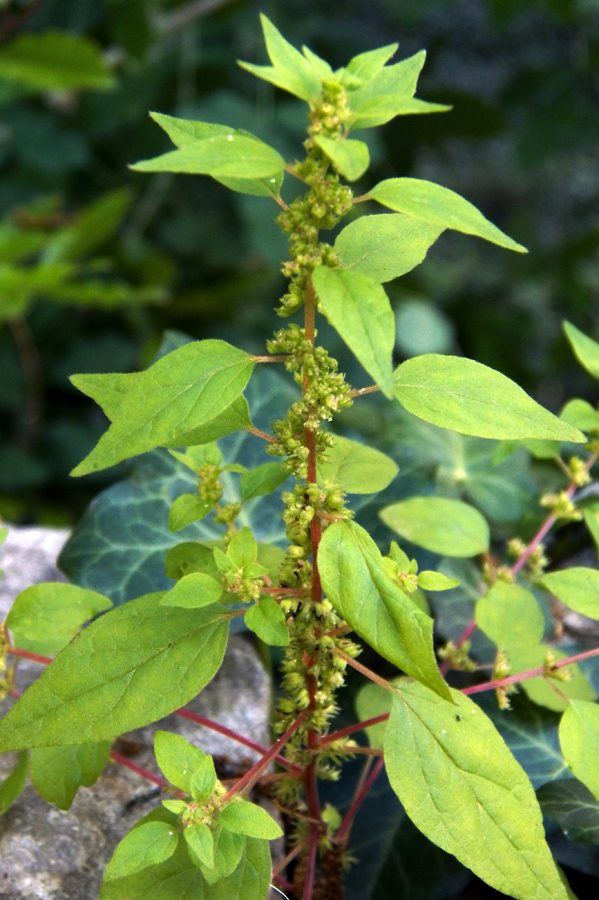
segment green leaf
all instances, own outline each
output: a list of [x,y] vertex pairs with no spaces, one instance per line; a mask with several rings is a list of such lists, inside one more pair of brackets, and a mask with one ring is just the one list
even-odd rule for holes
[[212,442],[203,445],[187,447],[184,454],[173,449],[169,451],[171,455],[197,475],[199,475],[203,466],[208,465],[212,465],[218,467],[222,467],[222,455],[216,443]]
[[380,511],[380,517],[387,526],[402,537],[435,553],[451,557],[470,557],[487,551],[489,547],[489,528],[483,516],[473,507],[461,501],[439,497],[414,497],[386,507]]
[[104,872],[104,882],[126,877],[150,866],[154,866],[170,858],[173,854],[178,842],[178,836],[171,826],[164,822],[149,822],[129,832],[118,844]]
[[181,437],[211,422],[237,399],[249,380],[254,364],[254,358],[221,340],[207,340],[187,344],[164,357],[138,376],[114,413],[114,419],[109,429],[86,459],[76,467],[72,475],[82,475],[109,467],[122,460],[159,446],[181,446]]
[[519,386],[502,374],[470,359],[432,354],[426,354],[403,362],[394,372],[395,397],[409,412],[430,423],[465,434],[502,440],[516,440],[531,438],[578,442],[585,441],[584,435],[554,416],[529,397]]
[[256,179],[280,176],[286,163],[279,153],[273,148],[256,138],[240,132],[229,134],[219,134],[168,152],[152,159],[144,160],[129,166],[133,171],[148,172],[166,172],[192,174],[203,174],[218,178]]
[[25,87],[43,91],[67,91],[84,89],[95,90],[110,90],[116,86],[116,80],[103,59],[101,48],[87,36],[71,34],[65,31],[50,30],[39,34],[20,35],[0,47],[0,76],[23,85]]
[[333,447],[327,447],[324,459],[317,464],[318,480],[322,485],[325,481],[341,484],[346,492],[352,494],[364,494],[375,493],[387,487],[395,477],[398,471],[396,463],[389,457],[377,450],[359,442],[335,435]]
[[559,726],[559,738],[563,754],[574,776],[586,786],[599,801],[599,706],[595,703],[573,699],[565,711]]
[[[595,697],[595,692],[578,666],[574,664],[566,668],[571,675],[571,681],[547,679],[543,676],[538,676],[526,679],[519,683],[521,687],[533,702],[557,712],[565,710],[568,706],[567,700],[562,699],[561,694],[570,699],[592,701]],[[546,644],[540,644],[525,650],[514,651],[510,652],[511,674],[517,674],[544,666],[548,651],[556,662],[568,658],[566,654]],[[555,685],[560,694],[553,690],[551,685]]]
[[250,565],[255,562],[257,554],[257,544],[250,527],[244,526],[241,530],[234,535],[227,548],[227,558],[237,567],[242,567]]
[[574,399],[565,404],[560,413],[560,419],[583,432],[593,434],[599,431],[599,414],[588,402],[581,399]]
[[432,636],[433,620],[421,611],[404,593],[386,573],[381,555],[375,543],[366,531],[354,522],[344,521],[329,526],[324,533],[319,548],[319,568],[323,587],[329,599],[344,620],[379,653],[407,674],[428,685],[442,696],[449,698],[449,691],[439,672],[433,651]]
[[459,586],[460,580],[449,578],[440,572],[430,571],[424,571],[418,574],[418,586],[424,590],[441,591],[452,589]]
[[214,842],[212,832],[207,824],[200,822],[194,826],[184,828],[183,833],[186,842],[192,859],[197,858],[202,867],[214,868]]
[[542,585],[568,607],[581,614],[599,620],[599,570],[583,567],[573,567],[567,569],[546,574],[541,580]]
[[455,856],[482,879],[496,889],[520,900],[566,900],[567,896],[544,838],[541,812],[530,782],[507,748],[491,722],[479,707],[458,691],[451,691],[455,706],[450,705],[422,685],[410,684],[398,688],[385,736],[385,762],[391,784],[414,824],[432,841]]
[[205,804],[211,796],[217,783],[217,778],[214,763],[211,756],[206,755],[201,761],[199,765],[194,772],[191,779],[191,792],[194,801],[199,804]]
[[379,183],[368,195],[386,207],[436,225],[479,237],[518,252],[527,252],[525,248],[511,239],[485,218],[478,209],[458,194],[446,188],[428,181],[412,178],[392,178]]
[[7,812],[20,795],[25,787],[28,765],[28,756],[26,752],[21,752],[16,766],[0,785],[0,816]]
[[102,742],[60,747],[39,747],[32,749],[30,753],[29,770],[32,783],[38,792],[46,801],[55,805],[59,810],[69,810],[79,786],[91,787],[101,774],[109,758],[110,742]]
[[215,675],[222,661],[227,640],[229,618],[224,609],[215,605],[199,610],[162,607],[159,602],[161,595],[147,595],[113,610],[94,622],[66,647],[0,722],[0,751],[40,746],[55,746],[108,739],[163,717],[191,700]]
[[191,786],[194,773],[203,765],[203,761],[207,758],[201,749],[193,745],[181,736],[170,732],[157,730],[154,737],[154,748],[157,762],[163,774],[169,782],[187,793],[191,793]]
[[568,321],[564,321],[563,326],[565,334],[577,359],[586,371],[594,377],[599,379],[599,344],[595,341],[587,336]]
[[248,629],[255,633],[263,642],[271,646],[289,646],[290,639],[285,617],[279,605],[272,598],[264,597],[259,602],[249,607],[244,616],[244,621]]
[[[363,721],[390,713],[393,703],[392,692],[373,682],[366,682],[357,694],[355,704],[359,720]],[[365,729],[369,745],[374,748],[382,749],[387,722],[384,721]],[[397,686],[407,680],[402,677],[391,680],[392,685]]]
[[315,136],[314,142],[323,152],[332,163],[336,171],[352,183],[361,177],[367,171],[370,161],[368,146],[364,142],[350,139],[335,139],[322,136]]
[[583,508],[583,518],[586,526],[595,544],[595,546],[599,551],[599,504],[594,504]]
[[537,797],[544,815],[549,816],[557,823],[569,840],[587,844],[599,845],[599,802],[581,782],[573,778],[569,778],[545,785],[537,791]]
[[386,282],[396,278],[412,270],[423,261],[428,250],[437,239],[444,229],[399,213],[363,216],[346,226],[337,237],[334,248],[344,268],[355,270],[369,276],[379,282]]
[[213,508],[214,504],[210,501],[201,499],[197,494],[183,494],[174,501],[169,513],[169,531],[174,533],[191,524],[204,518]]
[[79,632],[82,625],[99,613],[111,609],[112,603],[108,598],[96,592],[60,582],[38,584],[27,588],[18,595],[13,604],[6,620],[6,625],[13,633],[15,643],[19,648],[46,655],[55,655]]
[[268,54],[273,66],[261,66],[242,62],[238,62],[241,67],[258,77],[271,83],[308,102],[317,98],[321,91],[322,85],[320,77],[316,74],[313,67],[305,57],[285,39],[265,15],[261,14],[261,21]]
[[333,76],[333,71],[329,63],[324,60],[304,45],[301,51],[310,64],[316,75],[322,80],[331,80]]
[[516,584],[511,584],[498,580],[476,604],[475,616],[478,627],[502,650],[521,650],[538,644],[542,639],[545,625],[543,613],[535,597],[528,591]]
[[288,474],[282,468],[281,463],[275,462],[269,462],[256,467],[248,471],[241,476],[239,480],[239,492],[241,501],[244,502],[255,497],[270,494],[288,478]]
[[[247,839],[243,835],[235,833],[217,824],[213,834],[214,865],[210,868],[204,867],[203,872],[206,882],[212,885],[232,874],[239,864],[246,849]],[[224,896],[221,900],[228,900]],[[271,853],[267,850],[269,858]]]
[[359,80],[364,83],[368,82],[377,76],[387,62],[397,51],[399,44],[395,43],[377,49],[359,54],[351,59],[346,67],[346,71]]
[[244,800],[233,800],[223,808],[219,821],[222,826],[230,831],[251,837],[271,840],[282,836],[283,832],[279,826],[269,814],[263,808]]
[[172,589],[165,594],[160,602],[162,606],[186,608],[190,609],[205,607],[217,602],[223,593],[223,588],[219,581],[204,573],[199,572],[188,574],[182,577]]
[[392,357],[395,332],[395,319],[386,293],[377,281],[360,271],[333,269],[321,265],[313,273],[313,283],[318,296],[320,309],[354,354],[363,367],[375,380],[387,397],[393,397]]

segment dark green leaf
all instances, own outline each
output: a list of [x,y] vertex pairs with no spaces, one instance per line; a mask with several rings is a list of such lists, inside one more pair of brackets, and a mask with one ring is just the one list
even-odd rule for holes
[[17,82],[29,88],[44,91],[66,91],[83,89],[98,90],[111,90],[116,84],[114,76],[102,58],[101,48],[87,36],[52,30],[41,33],[21,35],[4,44],[0,50],[0,76]]
[[314,139],[315,144],[321,149],[331,162],[336,170],[350,182],[355,181],[361,177],[368,168],[370,161],[368,146],[364,142],[350,139],[334,139],[318,135]]
[[329,482],[341,484],[345,491],[351,494],[375,493],[386,488],[395,477],[399,469],[392,459],[379,451],[364,444],[336,435],[332,447],[327,448],[325,458],[318,463],[317,471],[319,483]]
[[272,599],[264,596],[257,604],[253,604],[245,613],[244,621],[248,629],[252,631],[265,643],[272,646],[287,646],[290,640],[289,633],[284,615],[279,605]]
[[283,833],[279,826],[263,808],[244,800],[233,801],[225,806],[221,814],[219,822],[225,828],[233,832],[251,837],[271,840],[281,837]]
[[38,793],[46,800],[62,810],[69,810],[79,786],[90,787],[96,782],[108,761],[110,750],[110,742],[103,742],[60,747],[38,747],[31,750],[29,766],[31,780]]
[[7,812],[20,795],[25,787],[28,765],[28,760],[27,753],[21,752],[16,766],[0,785],[0,816]]
[[570,778],[544,785],[536,792],[543,813],[553,819],[571,841],[595,845],[599,844],[599,802],[585,786],[578,780]]
[[380,516],[387,526],[402,537],[433,552],[451,557],[471,557],[488,550],[490,537],[488,525],[480,513],[473,507],[461,501],[438,497],[415,497],[386,507],[380,511]]

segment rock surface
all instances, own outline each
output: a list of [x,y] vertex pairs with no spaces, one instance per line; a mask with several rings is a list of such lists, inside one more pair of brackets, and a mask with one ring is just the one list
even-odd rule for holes
[[[94,900],[99,894],[103,870],[116,844],[136,821],[160,803],[162,790],[118,762],[111,761],[94,787],[80,789],[69,811],[60,811],[43,801],[30,784],[0,822],[0,897],[9,900]],[[271,701],[270,683],[256,651],[246,638],[235,636],[230,639],[223,666],[215,678],[187,708],[230,728],[261,744],[269,742],[268,725]],[[11,527],[8,538],[0,549],[0,564],[5,573],[0,600],[0,616],[5,616],[15,595],[31,584],[41,581],[67,580],[56,568],[55,559],[68,535],[66,531],[51,531],[44,529],[19,529]],[[114,749],[133,763],[158,773],[152,752],[154,731],[158,728],[175,731],[213,755],[220,778],[234,777],[258,757],[255,752],[219,734],[174,714],[159,723],[131,732],[115,743]],[[39,664],[18,665],[17,686],[22,689],[40,672]],[[17,753],[0,755],[0,780],[6,777],[16,763]],[[12,701],[0,702],[0,714],[4,714]]]

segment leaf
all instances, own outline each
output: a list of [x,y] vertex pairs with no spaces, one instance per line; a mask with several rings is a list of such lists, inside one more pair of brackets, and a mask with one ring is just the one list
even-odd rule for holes
[[[359,720],[363,721],[390,713],[392,706],[392,693],[378,684],[369,681],[361,687],[357,694],[355,705]],[[369,745],[374,748],[382,749],[387,722],[383,721],[365,729]],[[407,679],[400,677],[389,682],[396,687]]]
[[554,820],[571,841],[595,845],[599,844],[599,802],[581,782],[573,778],[569,778],[545,785],[537,791],[537,797],[544,815],[548,816]]
[[333,75],[332,69],[329,63],[324,60],[304,45],[302,48],[302,52],[310,64],[316,75],[321,79],[326,79],[330,80]]
[[568,321],[564,321],[563,326],[565,334],[576,357],[585,370],[595,378],[599,378],[599,343],[590,338]]
[[31,780],[36,790],[46,801],[55,805],[60,810],[69,810],[79,786],[91,787],[100,776],[109,758],[110,742],[102,742],[60,747],[37,747],[30,751],[29,769]]
[[369,276],[379,282],[390,281],[412,270],[423,261],[428,250],[437,239],[444,229],[436,225],[432,225],[399,213],[362,216],[345,227],[337,237],[334,248],[345,269],[352,269]]
[[191,791],[193,799],[196,803],[205,804],[211,796],[217,783],[217,778],[214,763],[212,757],[206,755],[194,773],[191,780]]
[[350,121],[351,129],[369,128],[384,124],[399,114],[415,93],[418,78],[426,58],[425,50],[420,52],[391,66],[383,67],[361,87],[349,94],[349,106],[353,117]]
[[492,887],[520,900],[561,900],[567,896],[544,838],[541,812],[529,781],[482,710],[458,691],[451,691],[455,706],[450,705],[422,685],[411,684],[398,687],[385,737],[385,762],[391,784],[414,824],[431,840],[458,859]]
[[320,309],[354,354],[363,367],[375,380],[387,397],[393,397],[392,357],[395,331],[395,319],[386,293],[378,282],[362,272],[330,268],[321,265],[314,271],[313,281],[318,297]]
[[322,484],[326,481],[340,484],[348,494],[362,494],[375,493],[387,487],[395,477],[398,471],[396,463],[389,457],[374,448],[335,434],[333,447],[327,447],[325,457],[317,465],[318,481]]
[[180,735],[169,732],[157,730],[154,737],[154,748],[157,762],[166,779],[181,790],[187,793],[191,793],[191,786],[194,773],[200,768],[207,757],[200,748],[196,747]]
[[0,722],[0,751],[40,746],[59,746],[113,738],[124,732],[157,720],[189,702],[215,675],[222,661],[228,635],[228,616],[222,607],[214,606],[199,610],[162,607],[159,603],[160,595],[147,595],[114,610],[94,622],[65,648]]
[[271,494],[274,490],[286,481],[288,477],[288,473],[283,470],[281,463],[275,462],[265,463],[244,473],[239,480],[239,489],[240,499],[244,502],[255,497]]
[[148,160],[143,160],[129,166],[133,171],[146,172],[165,172],[208,175],[217,178],[259,179],[280,175],[285,166],[285,162],[279,153],[267,144],[252,136],[237,131],[231,134],[219,134],[184,146]]
[[412,178],[392,178],[381,182],[368,192],[368,196],[373,198],[386,207],[433,224],[483,238],[499,245],[518,252],[527,252],[525,248],[511,239],[498,228],[488,221],[478,209],[458,194],[446,188],[428,181]]
[[104,881],[107,882],[133,874],[149,866],[153,866],[170,858],[174,852],[178,842],[178,836],[169,824],[162,822],[149,822],[131,830],[118,844],[104,872]]
[[46,655],[54,655],[66,645],[80,630],[81,626],[99,613],[111,609],[112,603],[108,598],[94,591],[61,582],[36,584],[27,588],[18,595],[13,604],[6,620],[7,627],[13,632],[15,643],[19,648]]
[[581,399],[574,399],[565,404],[560,413],[560,418],[568,424],[576,428],[585,433],[595,434],[599,429],[599,414],[588,402]]
[[20,795],[25,787],[28,765],[28,758],[27,753],[21,752],[16,766],[0,785],[0,816],[7,812]]
[[572,699],[565,711],[559,726],[559,738],[563,754],[574,776],[585,785],[599,801],[599,706],[595,703]]
[[159,360],[137,377],[115,411],[111,405],[114,416],[112,424],[91,453],[73,471],[72,475],[82,475],[108,467],[122,460],[162,445],[173,446],[180,445],[182,437],[212,421],[237,399],[249,380],[254,364],[254,358],[221,340],[207,340],[187,344]]
[[163,596],[160,602],[162,606],[195,609],[208,606],[217,602],[223,593],[222,585],[214,578],[204,573],[190,573],[181,578],[174,587]]
[[289,632],[284,614],[278,604],[272,598],[264,597],[257,603],[252,605],[245,613],[244,620],[247,628],[253,632],[265,643],[271,646],[288,646],[290,641]]
[[283,832],[279,826],[269,814],[263,808],[244,800],[233,801],[226,805],[222,811],[219,822],[223,827],[235,833],[243,834],[251,837],[271,840],[282,836]]
[[317,98],[321,91],[322,85],[320,79],[306,58],[285,39],[265,15],[260,14],[261,22],[268,53],[272,66],[261,66],[242,62],[238,62],[241,67],[258,77],[271,83],[308,102]]
[[255,562],[257,554],[257,544],[250,527],[244,526],[241,530],[234,535],[227,548],[227,557],[235,566],[240,567],[248,566]]
[[214,868],[214,847],[213,834],[207,824],[201,822],[192,827],[187,827],[183,829],[183,835],[187,843],[191,858],[197,857],[198,860],[202,867]]
[[364,142],[350,139],[335,139],[317,135],[314,139],[314,143],[327,157],[332,163],[336,171],[351,182],[356,181],[367,171],[370,161],[368,146]]
[[477,603],[475,615],[477,625],[497,646],[501,650],[521,650],[538,644],[542,639],[545,626],[543,613],[535,597],[528,591],[516,584],[511,584],[498,580]]
[[[204,877],[210,885],[215,884],[220,880],[232,874],[239,864],[246,849],[248,841],[243,835],[237,834],[217,824],[213,834],[214,865],[211,869],[203,868]],[[269,859],[271,853],[267,850]],[[223,900],[227,900],[226,896]]]
[[473,507],[461,501],[445,498],[444,497],[414,497],[383,508],[379,514],[384,523],[396,533],[408,540],[433,552],[451,557],[470,557],[487,551],[489,547],[489,528],[483,516]]
[[542,585],[568,607],[581,614],[599,620],[599,570],[583,567],[573,567],[544,575],[541,581]]
[[365,83],[376,77],[386,63],[397,51],[399,44],[395,43],[370,51],[367,51],[357,55],[350,60],[346,67],[347,72],[356,78]]
[[[543,676],[526,679],[519,683],[521,687],[533,702],[557,712],[567,709],[568,703],[550,685],[554,685],[560,693],[572,699],[589,701],[595,699],[595,692],[578,666],[576,664],[566,667],[571,676],[570,681],[547,679]],[[566,654],[546,644],[540,644],[525,650],[514,651],[510,654],[511,674],[517,674],[544,666],[548,651],[556,662],[568,658]]]
[[458,357],[427,354],[403,362],[394,372],[395,397],[410,412],[427,422],[462,433],[501,440],[516,440],[531,438],[578,442],[585,441],[584,435],[554,416],[529,397],[519,386],[502,374],[475,361]]
[[116,86],[116,79],[102,58],[102,51],[98,44],[87,36],[71,34],[65,31],[49,30],[39,34],[21,35],[4,44],[0,50],[0,76],[32,89],[44,91],[99,90],[110,90]]
[[418,586],[424,590],[437,591],[442,591],[452,589],[460,585],[458,579],[449,578],[441,572],[429,571],[424,571],[418,574]]
[[183,494],[174,501],[169,513],[169,531],[175,533],[187,526],[203,518],[213,509],[214,505],[211,501],[201,499],[197,494]]
[[448,688],[440,675],[434,655],[432,641],[433,620],[420,610],[404,593],[386,573],[380,552],[369,534],[353,521],[342,521],[329,526],[324,533],[319,547],[318,562],[323,587],[329,599],[344,620],[369,644],[379,653],[409,675],[429,685],[442,696],[449,698]]

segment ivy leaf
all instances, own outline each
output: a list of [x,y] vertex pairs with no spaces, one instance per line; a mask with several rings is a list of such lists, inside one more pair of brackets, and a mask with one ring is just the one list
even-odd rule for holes
[[581,782],[573,778],[568,778],[545,785],[537,791],[537,797],[544,815],[548,816],[554,820],[571,841],[595,845],[599,844],[599,802]]
[[4,44],[0,50],[0,76],[33,89],[43,91],[100,90],[112,90],[116,85],[116,79],[102,58],[102,51],[99,45],[87,36],[70,34],[64,31],[49,30],[39,34],[21,35]]
[[537,644],[542,640],[545,625],[543,613],[535,597],[528,591],[516,584],[510,584],[498,580],[476,604],[475,615],[477,626],[502,650],[522,650]]
[[207,757],[200,748],[196,747],[180,735],[169,732],[157,730],[154,737],[154,748],[157,762],[166,779],[181,790],[187,793],[191,793],[191,784],[194,773],[200,768]]
[[445,498],[444,497],[414,497],[386,507],[380,511],[380,517],[387,526],[402,537],[435,553],[452,557],[469,557],[488,551],[490,538],[488,524],[481,514],[473,507],[461,501]]
[[590,338],[566,320],[563,325],[564,331],[567,338],[576,357],[585,370],[595,378],[599,378],[599,343]]
[[531,784],[482,710],[458,691],[451,691],[455,706],[450,705],[422,685],[411,684],[398,687],[385,736],[385,761],[391,785],[415,825],[432,841],[458,859],[492,887],[520,900],[566,900],[567,895],[544,838],[541,812]]
[[207,824],[200,822],[194,826],[184,828],[183,835],[188,846],[188,850],[192,860],[196,857],[202,869],[206,867],[210,869],[214,868],[214,846],[213,833]]
[[346,492],[352,494],[364,494],[375,493],[387,487],[395,477],[399,468],[392,459],[374,448],[335,434],[333,446],[326,449],[326,453],[323,460],[319,461],[317,469],[319,483],[329,482],[341,484]]
[[525,248],[511,239],[485,218],[478,209],[458,194],[446,188],[428,181],[411,178],[392,178],[379,183],[368,195],[386,207],[438,226],[477,236],[517,252],[527,252]]
[[475,361],[463,358],[433,354],[425,354],[406,361],[394,371],[395,397],[410,412],[427,422],[465,434],[501,440],[516,440],[530,438],[577,442],[587,440],[580,432],[558,419],[530,398],[518,385],[502,374]]
[[334,139],[322,136],[315,136],[314,142],[324,153],[338,172],[350,182],[356,181],[365,173],[369,166],[370,160],[368,147],[364,142],[350,139]]
[[583,567],[573,567],[565,570],[557,571],[543,576],[541,584],[567,606],[577,612],[590,618],[599,619],[599,572],[594,569]]
[[[567,667],[571,676],[570,681],[554,681],[541,676],[526,679],[519,683],[521,687],[533,702],[557,712],[567,709],[568,701],[561,698],[562,693],[566,698],[589,701],[595,699],[595,692],[576,663]],[[512,651],[510,655],[511,673],[516,674],[544,666],[548,652],[555,661],[560,661],[567,658],[566,654],[545,643],[524,650]],[[553,690],[550,684],[555,684],[560,694]]]
[[110,742],[103,742],[60,747],[38,747],[31,750],[30,754],[29,769],[31,780],[36,790],[46,801],[55,805],[59,810],[69,810],[79,786],[91,787],[101,774],[108,760],[110,751]]
[[169,513],[169,531],[175,533],[187,526],[202,519],[213,509],[213,505],[210,501],[201,499],[197,494],[183,494],[174,501]]
[[242,475],[239,480],[239,493],[241,501],[244,502],[255,497],[271,494],[274,490],[286,481],[289,476],[282,468],[281,463],[275,462],[269,462],[251,469]]
[[260,17],[267,50],[272,66],[262,66],[243,62],[239,62],[240,66],[257,77],[269,82],[309,103],[317,98],[321,91],[322,85],[321,80],[305,57],[285,39],[265,15],[261,13]]
[[362,273],[379,282],[386,282],[396,278],[412,270],[423,261],[428,250],[437,239],[444,229],[399,213],[362,216],[345,227],[337,237],[334,248],[345,269],[351,269]]
[[271,646],[289,646],[290,639],[285,617],[279,605],[272,598],[264,597],[259,602],[249,607],[244,616],[244,621],[248,629],[253,632],[265,643]]
[[244,800],[229,802],[222,811],[219,821],[223,827],[233,832],[251,837],[271,840],[282,836],[283,832],[279,826],[269,814],[263,808]]
[[216,579],[204,573],[198,572],[188,574],[182,577],[173,588],[164,595],[160,602],[162,606],[195,609],[209,606],[217,602],[223,593],[223,587]]
[[75,585],[49,582],[31,586],[20,593],[15,600],[6,619],[6,625],[13,632],[15,643],[19,648],[46,655],[54,655],[66,645],[79,631],[82,625],[99,613],[111,609],[112,603],[108,598],[94,591],[84,589]]
[[104,881],[107,882],[133,874],[150,866],[154,866],[170,858],[173,854],[178,842],[178,835],[168,823],[162,822],[148,822],[130,831],[118,844],[104,872]]
[[124,732],[157,720],[189,702],[214,676],[221,664],[227,640],[229,618],[224,608],[215,605],[199,610],[162,607],[159,602],[162,595],[148,595],[117,608],[94,622],[65,648],[0,722],[0,751],[43,746],[54,746],[110,739]]
[[323,314],[339,334],[364,368],[375,380],[387,397],[393,397],[392,357],[395,332],[395,319],[386,293],[377,281],[360,271],[337,269],[321,266],[314,271],[313,282]]
[[[212,421],[238,398],[249,380],[254,364],[254,358],[219,339],[188,343],[162,358],[137,377],[114,412],[114,419],[109,429],[86,459],[76,467],[72,475],[82,475],[109,467],[122,460],[159,446],[180,446],[182,437]],[[76,375],[72,382],[78,387]]]
[[16,766],[0,785],[0,816],[7,812],[20,795],[25,787],[28,765],[28,756],[26,752],[21,752]]
[[559,732],[560,743],[565,759],[573,773],[591,792],[599,801],[599,706],[595,703],[572,699],[560,721]]
[[442,696],[449,699],[449,690],[439,673],[432,646],[432,619],[420,610],[404,593],[386,573],[380,552],[369,534],[355,522],[346,521],[333,524],[327,528],[320,543],[318,559],[323,588],[331,602],[344,620],[379,653],[407,674],[428,685]]

